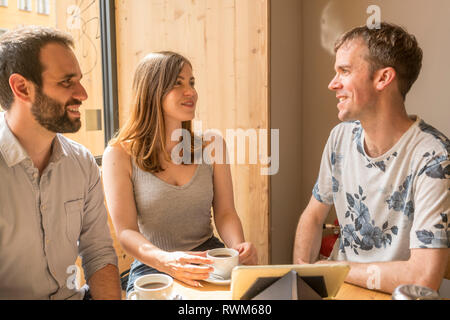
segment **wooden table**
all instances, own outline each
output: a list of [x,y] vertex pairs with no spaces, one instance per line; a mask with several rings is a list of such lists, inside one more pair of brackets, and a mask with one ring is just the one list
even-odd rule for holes
[[367,289],[356,286],[348,283],[344,283],[341,287],[335,299],[338,300],[391,300],[391,295],[385,293]]
[[[231,300],[231,295],[230,286],[225,286],[217,285],[205,282],[201,282],[203,287],[195,288],[175,280],[174,283],[174,291],[181,294],[184,300]],[[391,300],[391,295],[359,287],[346,283],[344,283],[341,287],[335,299],[338,300]]]

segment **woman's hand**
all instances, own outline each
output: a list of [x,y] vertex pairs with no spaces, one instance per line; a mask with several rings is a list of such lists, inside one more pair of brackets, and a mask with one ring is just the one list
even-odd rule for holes
[[258,264],[258,260],[257,253],[256,249],[252,243],[248,242],[244,242],[234,246],[233,249],[237,250],[239,253],[239,262],[240,264],[249,265],[254,265]]
[[197,280],[204,280],[208,278],[210,272],[213,272],[213,266],[208,266],[214,262],[207,258],[206,257],[206,252],[178,252],[162,252],[159,257],[160,265],[158,269],[159,270],[168,274],[174,278],[194,287],[200,286],[200,284]]

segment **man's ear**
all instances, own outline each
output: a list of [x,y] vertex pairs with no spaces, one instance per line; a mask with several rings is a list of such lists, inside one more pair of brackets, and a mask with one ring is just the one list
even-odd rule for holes
[[376,71],[374,79],[375,83],[376,89],[381,91],[383,90],[396,79],[397,75],[395,69],[391,67],[385,67],[387,68],[383,68]]
[[17,99],[24,102],[32,102],[32,97],[34,93],[34,86],[32,82],[28,80],[20,74],[15,73],[10,76],[9,80],[9,84],[12,91],[15,97],[15,99]]

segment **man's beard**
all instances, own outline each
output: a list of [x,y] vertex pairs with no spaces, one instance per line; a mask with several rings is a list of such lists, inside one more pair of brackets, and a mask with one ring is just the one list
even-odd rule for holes
[[68,116],[67,106],[72,105],[81,105],[81,101],[74,99],[72,99],[64,105],[43,93],[41,88],[37,88],[36,93],[35,101],[31,107],[31,111],[36,120],[45,128],[50,131],[56,133],[75,133],[81,128],[81,122],[79,118],[73,120]]

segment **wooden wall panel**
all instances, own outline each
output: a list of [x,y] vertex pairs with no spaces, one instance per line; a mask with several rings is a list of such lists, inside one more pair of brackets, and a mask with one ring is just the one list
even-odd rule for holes
[[[199,98],[195,119],[201,120],[202,129],[214,128],[220,130],[225,137],[226,129],[269,129],[268,110],[268,0],[132,0],[116,0],[117,47],[118,52],[119,100],[119,111],[120,125],[124,123],[128,114],[133,73],[138,63],[146,54],[154,51],[171,50],[185,55],[192,62]],[[243,224],[246,239],[254,243],[258,250],[260,263],[269,263],[269,177],[260,174],[261,164],[231,164],[236,207]]]

